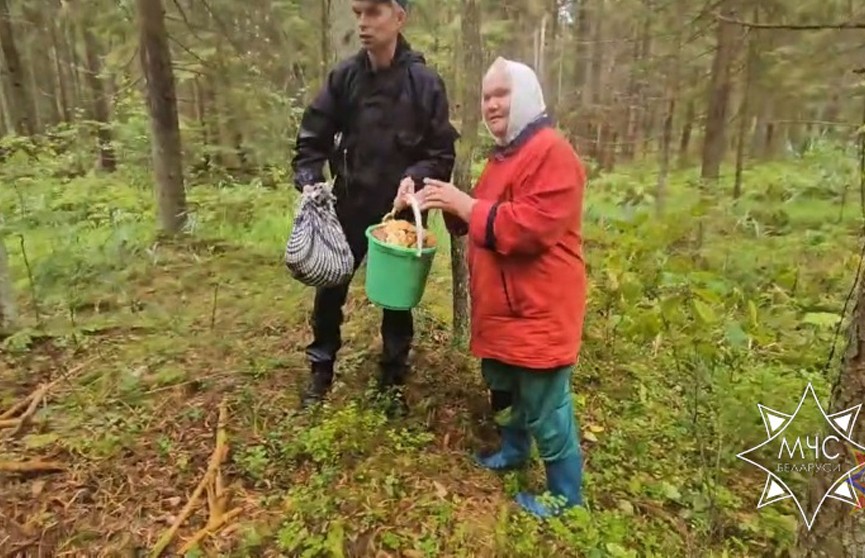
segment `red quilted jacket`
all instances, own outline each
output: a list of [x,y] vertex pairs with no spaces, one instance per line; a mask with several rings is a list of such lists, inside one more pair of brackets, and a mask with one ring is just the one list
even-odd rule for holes
[[581,161],[566,139],[556,130],[545,124],[527,132],[519,145],[491,156],[473,192],[477,201],[468,224],[453,216],[444,214],[450,233],[457,235],[468,234],[468,263],[470,275],[471,314],[471,351],[476,357],[496,359],[510,364],[537,369],[547,369],[576,363],[580,349],[586,302],[586,274],[582,250],[581,223],[585,174]]

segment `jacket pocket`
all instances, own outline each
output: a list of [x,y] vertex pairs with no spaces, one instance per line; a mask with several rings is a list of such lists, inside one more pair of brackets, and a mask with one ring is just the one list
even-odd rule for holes
[[502,288],[507,306],[507,310],[514,316],[519,316],[518,307],[516,304],[515,295],[516,294],[507,272],[504,268],[500,268],[499,270]]
[[[545,318],[556,313],[556,308],[568,297],[573,295],[568,290],[572,289],[575,282],[568,273],[552,273],[548,263],[542,260],[537,260],[523,265],[516,264],[513,269],[507,270],[508,285],[513,306],[517,316],[528,319]],[[552,285],[562,285],[562,289],[556,294],[551,294]]]

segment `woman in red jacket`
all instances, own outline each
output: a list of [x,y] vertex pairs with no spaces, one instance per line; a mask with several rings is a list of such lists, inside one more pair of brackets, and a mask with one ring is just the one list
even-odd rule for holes
[[484,77],[482,106],[484,122],[498,143],[471,195],[448,183],[432,180],[417,194],[424,209],[442,209],[450,234],[468,236],[471,307],[471,351],[480,358],[483,375],[491,391],[491,403],[495,411],[511,406],[511,423],[502,429],[502,449],[491,456],[477,458],[482,465],[496,471],[521,466],[527,461],[533,437],[545,465],[548,490],[561,500],[556,506],[542,504],[537,497],[522,492],[515,500],[524,508],[542,518],[581,503],[582,460],[569,380],[578,360],[585,308],[586,277],[582,251],[581,220],[585,173],[579,157],[547,117],[541,87],[534,72],[526,65],[498,58]]

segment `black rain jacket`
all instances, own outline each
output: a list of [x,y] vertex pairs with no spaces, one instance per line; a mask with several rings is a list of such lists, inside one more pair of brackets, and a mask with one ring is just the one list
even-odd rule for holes
[[332,175],[339,213],[369,220],[378,218],[390,210],[401,180],[407,176],[414,178],[416,190],[421,190],[425,176],[448,181],[454,167],[456,131],[449,121],[449,105],[445,85],[438,73],[427,65],[422,54],[412,50],[407,41],[400,34],[393,63],[387,68],[374,72],[365,50],[341,62],[328,74],[326,83],[304,112],[296,140],[296,153],[292,163],[295,185],[299,191],[306,185],[324,180],[323,165],[327,160]]

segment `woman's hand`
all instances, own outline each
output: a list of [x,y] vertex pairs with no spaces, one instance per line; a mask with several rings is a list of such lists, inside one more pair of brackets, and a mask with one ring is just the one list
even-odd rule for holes
[[465,222],[469,221],[475,201],[468,193],[464,192],[452,184],[429,178],[424,178],[425,187],[419,193],[419,200],[422,210],[437,209],[458,216]]
[[408,200],[408,195],[416,193],[415,192],[414,180],[410,177],[405,177],[401,182],[394,200],[393,207],[396,212],[400,212],[410,206],[410,202]]

